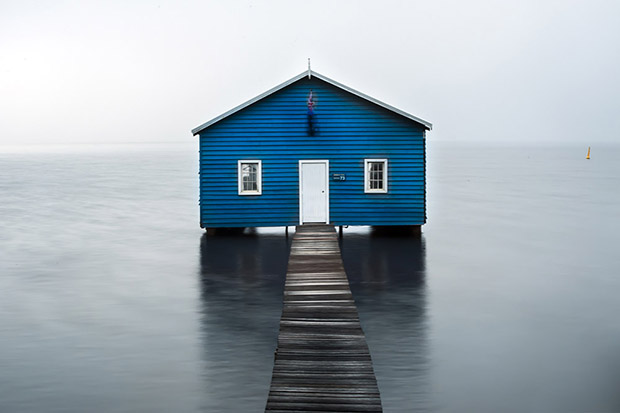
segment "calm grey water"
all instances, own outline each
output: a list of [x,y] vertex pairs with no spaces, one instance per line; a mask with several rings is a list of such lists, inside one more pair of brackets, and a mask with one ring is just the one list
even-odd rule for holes
[[[206,238],[198,227],[196,147],[190,144],[0,148],[0,412],[259,412],[265,408],[279,323],[283,284],[290,243],[281,227],[238,237]],[[591,161],[584,160],[586,148],[461,145],[429,142],[428,157],[428,222],[421,240],[372,236],[367,228],[348,228],[340,245],[370,347],[386,412],[620,412],[620,147],[593,147]]]

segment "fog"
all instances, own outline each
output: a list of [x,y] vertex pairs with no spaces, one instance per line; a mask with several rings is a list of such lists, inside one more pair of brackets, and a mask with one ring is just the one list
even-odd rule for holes
[[615,142],[620,119],[614,112],[620,105],[620,47],[620,3],[612,1],[425,1],[244,1],[78,1],[7,1],[0,3],[0,144],[166,142],[192,142],[191,129],[306,70],[308,57],[315,71],[434,124],[428,139],[461,141],[571,143]]

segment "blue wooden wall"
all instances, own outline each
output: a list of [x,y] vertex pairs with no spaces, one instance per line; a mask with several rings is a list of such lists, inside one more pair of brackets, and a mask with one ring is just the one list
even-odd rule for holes
[[[317,78],[310,79],[306,77],[200,131],[200,206],[202,227],[247,227],[299,225],[299,159],[329,159],[330,189],[330,222],[336,225],[421,225],[426,222],[425,187],[425,127],[415,122]],[[238,196],[237,163],[240,159],[262,159],[262,196]],[[364,194],[364,158],[388,158],[388,194]],[[318,130],[316,136],[309,136],[307,128],[307,98],[311,88],[318,101],[315,110],[315,120]],[[333,173],[346,174],[346,181],[332,181],[331,177]]]

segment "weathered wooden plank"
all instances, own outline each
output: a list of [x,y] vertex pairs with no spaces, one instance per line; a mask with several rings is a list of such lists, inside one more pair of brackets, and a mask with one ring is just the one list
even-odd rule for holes
[[286,278],[283,309],[269,397],[265,412],[382,412],[381,402],[371,358],[343,265],[335,230],[332,226],[323,225],[299,226],[294,238]]

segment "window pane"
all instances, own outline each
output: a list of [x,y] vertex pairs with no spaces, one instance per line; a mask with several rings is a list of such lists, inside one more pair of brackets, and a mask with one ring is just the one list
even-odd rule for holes
[[242,175],[242,191],[258,191],[257,174],[258,165],[255,163],[242,163],[241,167]]
[[369,182],[369,189],[373,189],[377,190],[384,189],[383,175],[384,171],[384,162],[369,162],[369,172],[368,176]]

